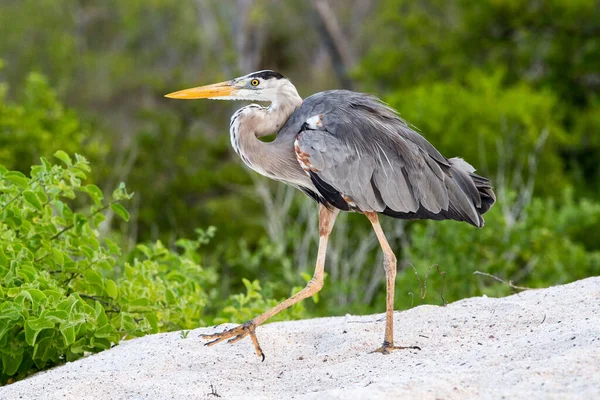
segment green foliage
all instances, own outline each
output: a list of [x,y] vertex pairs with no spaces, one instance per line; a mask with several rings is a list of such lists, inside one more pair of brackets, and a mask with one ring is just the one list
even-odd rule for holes
[[[122,182],[107,200],[96,184],[84,184],[91,170],[86,159],[76,154],[74,159],[65,152],[58,150],[54,155],[61,163],[55,166],[42,157],[42,164],[31,167],[31,176],[0,166],[0,372],[0,381],[6,382],[65,361],[75,360],[88,352],[97,352],[111,347],[123,339],[168,330],[187,330],[218,321],[242,322],[278,303],[274,298],[273,285],[267,284],[267,290],[261,289],[260,283],[244,280],[247,294],[233,294],[220,312],[223,305],[211,289],[215,286],[218,277],[212,269],[202,268],[199,250],[215,235],[215,228],[196,230],[197,239],[181,239],[175,242],[180,251],[167,248],[159,241],[152,244],[138,244],[130,253],[123,255],[119,245],[100,235],[108,210],[127,221],[130,215],[121,202],[132,198]],[[306,315],[304,305],[296,305],[278,318],[299,318]],[[204,312],[210,297],[216,302],[212,307],[219,316]],[[73,204],[87,203],[79,198],[82,193],[88,196],[87,205],[78,210],[73,208]]]
[[[402,116],[423,131],[430,142],[448,156],[460,156],[477,166],[481,173],[488,176],[508,175],[506,184],[512,186],[535,176],[539,193],[550,194],[567,183],[564,166],[559,150],[574,141],[564,133],[560,125],[561,113],[557,100],[551,92],[535,91],[525,83],[507,88],[502,86],[503,73],[487,76],[479,72],[473,72],[466,78],[468,83],[442,82],[426,84],[397,92],[387,98],[390,105],[402,111]],[[539,151],[540,139],[544,134],[548,135],[541,149],[543,156],[538,156],[539,162],[538,169],[544,173],[536,175],[536,170],[530,171],[530,156]],[[515,171],[517,176],[509,176]]]
[[[361,60],[354,76],[374,93],[388,93],[392,103],[436,145],[447,140],[457,145],[471,147],[497,139],[514,138],[511,149],[523,153],[531,150],[531,133],[538,134],[549,124],[550,142],[544,149],[540,194],[547,195],[558,186],[565,186],[567,177],[581,191],[597,198],[600,192],[600,170],[596,161],[600,156],[600,146],[597,141],[599,105],[597,72],[600,66],[600,36],[596,33],[600,10],[595,0],[559,0],[535,2],[527,0],[474,2],[467,0],[380,0],[370,22],[364,26],[365,35],[378,38]],[[466,153],[449,153],[464,155],[467,160],[481,161],[470,148]],[[494,157],[495,149],[482,145],[485,157]],[[521,149],[521,135],[525,135],[525,149]],[[489,172],[498,166],[488,162]]]
[[[123,328],[131,335],[140,336],[152,332],[195,328],[210,322],[202,313],[208,300],[207,288],[216,282],[217,277],[212,271],[203,269],[200,265],[200,257],[196,252],[205,241],[203,232],[197,240],[179,239],[178,246],[184,250],[182,254],[165,248],[160,242],[150,245],[139,244],[128,257],[134,261],[125,263],[124,269],[116,281],[119,292],[119,301],[123,304],[122,311],[126,311],[134,315]],[[142,326],[137,318],[142,317],[146,319]]]
[[[406,261],[404,270],[398,274],[398,289],[397,304],[404,308],[421,303],[439,304],[443,277],[434,269],[430,271],[427,283],[427,298],[419,299],[420,285],[411,266],[415,268],[422,279],[433,264],[446,273],[443,296],[449,303],[462,298],[485,294],[495,296],[508,295],[511,291],[510,287],[481,276],[474,276],[472,272],[479,271],[494,275],[521,286],[538,287],[564,283],[590,276],[600,275],[600,252],[595,244],[596,251],[586,250],[585,242],[597,244],[599,239],[600,205],[586,200],[574,201],[572,190],[566,190],[559,201],[552,199],[535,199],[528,204],[517,219],[505,214],[514,202],[510,199],[502,199],[486,216],[486,225],[481,231],[464,224],[451,222],[439,223],[432,221],[412,225],[410,245],[404,249],[403,257]],[[414,294],[414,303],[412,295],[407,295],[408,290]]]
[[[262,228],[261,214],[262,204],[247,195],[248,187],[252,182],[250,175],[237,160],[232,159],[227,128],[228,115],[216,116],[223,124],[217,133],[192,123],[195,119],[184,118],[182,122],[171,112],[165,110],[158,113],[146,113],[145,117],[152,123],[134,139],[139,152],[128,180],[128,186],[134,189],[144,201],[139,206],[138,222],[142,232],[159,232],[170,231],[170,235],[158,236],[166,243],[172,243],[175,237],[191,235],[197,226],[218,225],[220,234],[217,242],[230,241],[233,236],[250,238],[253,242],[252,233]],[[169,204],[168,213],[156,204]],[[177,131],[177,138],[173,138],[173,131]],[[224,221],[237,221],[235,225]],[[228,244],[234,245],[236,239]]]
[[595,0],[559,0],[536,2],[526,0],[473,2],[468,0],[426,0],[422,1],[400,0],[382,0],[378,4],[372,23],[365,28],[371,36],[378,39],[365,57],[357,73],[371,84],[387,83],[382,89],[401,87],[405,88],[437,80],[465,78],[473,68],[492,72],[499,67],[507,68],[507,83],[512,84],[521,81],[529,81],[539,87],[549,88],[570,104],[587,102],[593,98],[591,89],[594,85],[590,78],[598,68],[597,52],[599,41],[595,28],[600,14]]
[[[258,280],[251,281],[247,279],[242,279],[243,283],[246,289],[246,293],[231,295],[222,310],[215,319],[215,323],[236,322],[241,323],[249,320],[275,306],[283,300],[274,299],[272,290],[263,290]],[[272,318],[270,321],[276,321],[306,318],[307,314],[304,303],[300,302],[283,311]],[[290,294],[291,295],[303,288],[295,287]]]
[[77,116],[74,111],[67,108],[57,99],[57,95],[50,87],[45,77],[36,73],[31,73],[27,77],[23,87],[18,89],[24,99],[18,103],[12,103],[7,100],[8,86],[0,84],[0,163],[9,168],[26,173],[33,164],[42,156],[47,156],[59,150],[63,150],[69,153],[84,152],[94,159],[102,157],[108,149],[96,136],[91,134],[90,127]]
[[[178,240],[182,254],[165,248],[160,242],[152,245],[138,245],[129,257],[132,261],[121,264],[118,257],[121,253],[119,246],[98,234],[108,208],[126,220],[128,213],[120,203],[131,198],[124,185],[120,185],[107,201],[96,185],[84,183],[90,171],[88,161],[76,154],[74,160],[63,150],[54,154],[64,165],[53,165],[42,157],[42,164],[31,168],[31,177],[0,166],[0,315],[1,380],[5,382],[12,376],[22,377],[32,370],[42,369],[60,362],[79,358],[86,352],[94,352],[109,348],[121,339],[169,329],[189,329],[200,325],[203,307],[207,300],[206,288],[216,277],[201,268],[197,250],[212,235],[212,231],[200,232],[197,240]],[[79,193],[88,195],[93,204],[74,211],[70,205]]]
[[[31,369],[40,369],[63,360],[77,359],[86,352],[105,349],[118,342],[120,336],[115,326],[111,323],[104,307],[93,298],[110,298],[117,293],[115,282],[103,276],[114,267],[115,257],[98,237],[96,229],[104,219],[103,211],[117,200],[104,204],[96,186],[82,184],[90,170],[87,160],[77,154],[74,160],[60,150],[56,155],[65,165],[53,165],[43,158],[41,165],[33,166],[30,178],[19,172],[0,167],[0,294],[2,312],[0,322],[0,351],[2,355],[2,381],[13,375],[23,376]],[[72,210],[68,203],[77,193],[89,193],[97,202],[86,211]]]

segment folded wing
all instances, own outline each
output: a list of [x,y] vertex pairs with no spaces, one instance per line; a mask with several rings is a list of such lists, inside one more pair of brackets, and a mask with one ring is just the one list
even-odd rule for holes
[[343,210],[374,211],[398,218],[413,219],[452,219],[468,222],[479,227],[483,226],[482,214],[493,204],[495,198],[488,180],[473,173],[474,169],[460,158],[446,159],[428,142],[420,135],[409,127],[394,111],[373,97],[352,93],[338,105],[327,109],[321,114],[322,124],[315,130],[305,123],[303,130],[297,135],[295,147],[298,160],[310,177],[322,198],[331,204]]

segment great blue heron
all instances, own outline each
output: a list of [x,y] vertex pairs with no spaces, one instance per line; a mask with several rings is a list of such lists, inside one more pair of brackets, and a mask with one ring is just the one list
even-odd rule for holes
[[[240,326],[218,333],[202,336],[212,341],[206,344],[213,345],[227,339],[234,343],[249,335],[259,356],[265,359],[254,330],[272,316],[319,291],[323,285],[327,242],[339,210],[363,213],[370,221],[383,251],[387,286],[385,335],[382,346],[375,351],[386,354],[402,346],[394,346],[393,329],[393,308],[396,271],[396,258],[379,223],[378,214],[404,219],[459,220],[481,228],[484,223],[482,216],[495,203],[495,196],[489,180],[474,173],[474,168],[462,159],[444,157],[424,138],[416,132],[392,109],[373,96],[344,90],[334,90],[317,93],[303,100],[292,83],[278,72],[265,70],[220,83],[183,90],[166,95],[170,98],[187,99],[245,100],[271,102],[269,107],[251,104],[240,109],[232,116],[230,126],[231,145],[246,165],[260,174],[296,187],[319,203],[319,244],[315,272],[305,288],[276,306]],[[257,138],[276,133],[274,141],[264,142]]]

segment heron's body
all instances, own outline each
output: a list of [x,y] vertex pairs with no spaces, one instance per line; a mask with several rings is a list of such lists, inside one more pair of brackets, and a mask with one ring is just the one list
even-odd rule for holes
[[[373,96],[342,90],[320,92],[303,100],[289,80],[274,71],[260,71],[230,81],[171,93],[168,97],[187,99],[199,98],[270,101],[268,108],[252,104],[237,111],[231,119],[230,132],[232,146],[245,164],[260,174],[296,187],[320,203],[319,220],[320,242],[314,277],[305,288],[277,306],[242,325],[224,332],[205,336],[213,339],[211,345],[226,339],[235,342],[250,334],[258,354],[264,356],[255,335],[255,327],[284,309],[320,290],[323,284],[325,258],[328,239],[339,211],[354,211],[366,214],[383,249],[387,291],[385,340],[378,351],[385,353],[397,348],[393,343],[393,308],[396,271],[396,258],[385,237],[378,220],[378,214],[407,219],[459,220],[481,228],[485,224],[482,216],[495,203],[495,196],[489,180],[474,173],[474,168],[460,158],[446,158],[423,137],[416,132],[389,107]],[[258,138],[277,133],[274,141],[264,142]]]
[[[473,173],[472,167],[460,159],[446,159],[429,142],[416,132],[391,109],[372,96],[343,90],[333,90],[315,94],[305,99],[297,109],[292,110],[294,102],[289,102],[285,112],[281,111],[282,106],[277,104],[274,110],[256,105],[247,106],[233,115],[231,122],[231,139],[233,147],[247,165],[264,176],[293,185],[323,204],[346,211],[377,212],[397,218],[412,219],[450,219],[467,222],[479,227],[483,226],[482,214],[495,202],[489,181]],[[277,111],[279,118],[272,118],[272,129],[281,126],[274,141],[261,142],[257,137],[274,132],[257,129],[257,113],[268,115]],[[308,129],[306,122],[309,118],[321,115],[324,126],[320,129]]]

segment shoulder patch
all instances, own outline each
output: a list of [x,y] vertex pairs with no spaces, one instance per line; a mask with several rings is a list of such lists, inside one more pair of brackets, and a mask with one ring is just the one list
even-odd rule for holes
[[309,159],[310,155],[307,153],[302,151],[299,144],[299,138],[300,134],[298,134],[294,143],[294,149],[296,156],[297,160],[302,168],[306,173],[310,175],[310,172],[318,172],[318,170],[312,166]]

